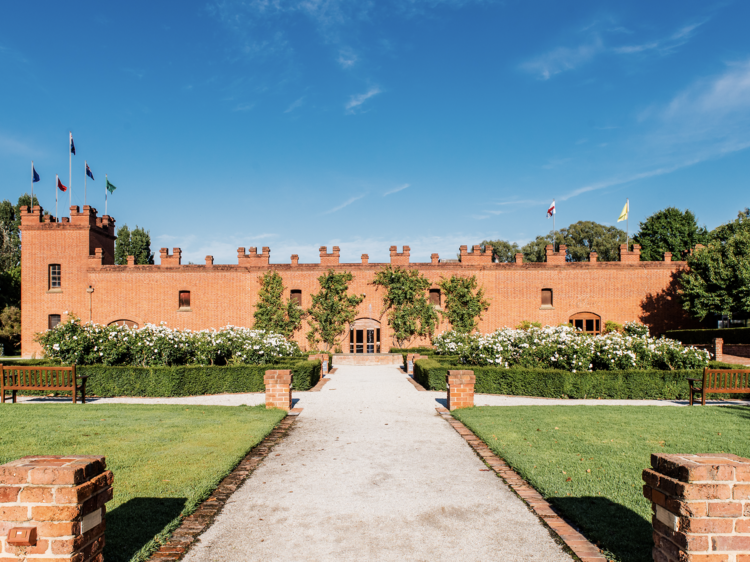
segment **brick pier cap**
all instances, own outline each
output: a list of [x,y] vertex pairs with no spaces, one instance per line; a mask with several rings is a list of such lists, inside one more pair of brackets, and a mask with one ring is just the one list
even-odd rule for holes
[[[0,541],[2,549],[1,560],[40,560],[101,562],[104,543],[106,504],[113,496],[113,473],[106,469],[105,456],[28,456],[0,466]],[[12,528],[36,528],[36,539],[34,545],[18,546],[8,544],[8,534]]]
[[750,562],[750,459],[728,454],[652,454],[651,459],[652,468],[643,470],[644,496],[652,502],[654,547],[653,556],[655,562]]

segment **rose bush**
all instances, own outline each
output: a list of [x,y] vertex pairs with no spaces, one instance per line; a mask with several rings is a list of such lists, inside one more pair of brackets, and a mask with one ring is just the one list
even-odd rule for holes
[[582,371],[666,369],[699,369],[708,365],[710,354],[706,351],[690,347],[683,347],[679,342],[664,338],[652,338],[635,323],[627,323],[625,327],[625,333],[614,332],[603,335],[584,335],[571,326],[546,327],[542,328],[532,327],[522,330],[505,328],[488,335],[476,334],[471,335],[449,332],[433,337],[433,343],[439,355],[458,355],[462,363],[480,366],[490,366],[563,369],[573,372]]
[[68,321],[37,335],[36,341],[40,343],[47,357],[58,358],[65,364],[91,365],[95,364],[114,365],[149,366],[237,364],[264,364],[301,354],[297,344],[286,340],[283,335],[261,330],[230,326],[218,329],[196,331],[172,329],[162,324],[158,326],[149,324],[142,328],[130,328],[126,326],[104,326],[90,323],[84,324],[76,316],[70,316]]

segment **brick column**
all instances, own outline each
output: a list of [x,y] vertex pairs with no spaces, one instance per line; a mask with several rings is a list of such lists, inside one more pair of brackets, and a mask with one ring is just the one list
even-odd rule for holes
[[279,408],[290,412],[292,405],[292,392],[291,388],[292,378],[292,374],[291,370],[270,370],[265,372],[264,378],[265,388],[265,396],[266,408]]
[[446,376],[447,389],[448,391],[447,397],[448,409],[451,410],[474,406],[474,394],[475,376],[472,370],[449,370]]
[[713,352],[715,356],[715,361],[723,361],[723,338],[714,338],[712,344],[713,342]]
[[106,503],[112,499],[113,473],[106,469],[105,456],[29,456],[0,466],[0,541],[2,549],[1,560],[101,562],[104,543]]
[[665,454],[652,454],[651,459],[652,469],[643,470],[644,496],[652,502],[654,541],[653,557],[655,562],[750,562],[750,460],[730,454],[673,455]]

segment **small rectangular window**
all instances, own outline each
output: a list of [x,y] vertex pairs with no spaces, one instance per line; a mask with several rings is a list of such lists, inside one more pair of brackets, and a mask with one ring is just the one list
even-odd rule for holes
[[61,315],[57,314],[52,314],[48,316],[48,329],[52,329],[56,327],[61,321]]
[[49,267],[49,288],[54,289],[61,288],[61,266],[58,264],[51,264]]
[[290,295],[290,300],[294,302],[301,307],[302,303],[302,297],[301,290],[296,290],[292,289]]
[[541,302],[542,306],[553,306],[553,294],[552,289],[542,289],[541,294]]
[[179,308],[190,308],[190,292],[188,291],[180,291],[179,294]]
[[436,306],[440,306],[441,302],[441,296],[440,289],[430,289],[429,292],[429,300],[430,304]]

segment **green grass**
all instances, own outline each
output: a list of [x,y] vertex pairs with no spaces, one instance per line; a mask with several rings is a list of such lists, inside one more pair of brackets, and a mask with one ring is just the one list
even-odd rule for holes
[[579,526],[586,536],[604,549],[611,559],[623,562],[651,562],[652,536],[650,502],[642,496],[642,469],[649,468],[651,453],[708,453],[727,452],[750,458],[750,441],[747,437],[750,408],[741,406],[684,408],[653,406],[525,406],[521,407],[480,407],[454,411],[454,416],[463,422],[514,468],[549,501]]
[[114,472],[114,499],[108,504],[105,559],[111,562],[141,561],[155,546],[155,538],[166,536],[175,528],[180,516],[192,512],[251,449],[264,438],[285,415],[281,410],[267,410],[263,407],[213,407],[166,405],[43,405],[5,404],[0,409],[0,464],[28,455],[104,455],[109,469]]

